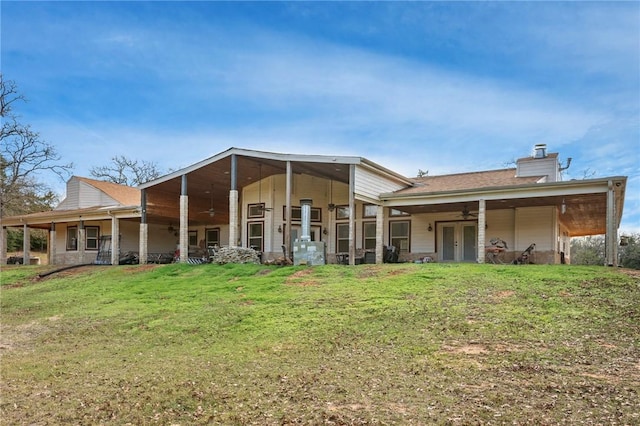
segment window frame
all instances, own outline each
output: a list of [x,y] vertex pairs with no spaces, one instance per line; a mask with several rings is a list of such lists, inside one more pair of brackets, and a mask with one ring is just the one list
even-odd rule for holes
[[[206,228],[205,231],[205,243],[207,248],[216,245],[220,246],[220,230],[219,226],[214,228]],[[213,241],[209,239],[209,232],[216,232],[217,234],[217,240]]]
[[[319,207],[311,207],[311,222],[322,222],[322,209]],[[301,206],[291,206],[291,222],[301,222]],[[286,215],[286,206],[283,206],[283,217],[287,216]]]
[[[335,237],[336,243],[336,253],[349,253],[349,223],[336,223],[336,239]],[[340,228],[346,228],[346,238],[340,236]],[[343,245],[346,240],[346,249],[341,251],[341,248],[345,248],[340,246],[342,241]]]
[[188,233],[188,245],[191,246],[198,246],[198,231],[196,230],[189,230]]
[[[100,226],[86,226],[84,227],[85,233],[85,243],[84,241],[85,250],[96,251],[100,250],[99,249],[100,231]],[[96,235],[95,237],[91,237],[89,236],[89,232],[90,230],[94,230],[96,231]],[[89,247],[89,241],[94,241],[95,239],[95,247]]]
[[[264,221],[252,221],[247,223],[247,247],[257,246],[256,252],[257,251],[261,252],[264,251],[264,234],[265,230]],[[254,236],[252,233],[252,227],[257,225],[260,226],[261,232],[259,236]],[[259,239],[260,245],[253,244],[254,240]]]
[[350,219],[350,210],[348,205],[339,205],[337,206],[336,207],[336,220],[346,220]]
[[[389,221],[389,245],[394,245],[399,253],[407,253],[411,252],[411,220],[398,220],[394,221]],[[393,225],[407,224],[407,236],[394,236],[393,231]],[[403,248],[402,245],[396,247],[393,240],[406,240],[406,248]]]
[[[378,206],[374,204],[363,204],[362,214],[362,218],[376,218],[377,216],[377,208]],[[367,215],[367,208],[372,208],[373,212],[368,213]]]
[[[66,251],[78,251],[78,226],[68,226],[66,229]],[[74,238],[73,236],[70,240],[70,231],[74,231]]]
[[389,208],[389,216],[392,217],[403,217],[410,216],[410,213],[403,212],[397,209]]
[[[363,221],[362,224],[362,246],[364,250],[375,250],[376,246],[377,237],[376,232],[376,222],[372,221]],[[367,237],[366,228],[372,226],[373,228],[373,237]],[[367,246],[367,242],[373,240],[373,245],[370,247]]]
[[[265,208],[265,203],[250,203],[252,204],[248,204],[247,211],[247,218],[264,218],[265,216],[266,206]],[[258,210],[253,210],[256,209]]]

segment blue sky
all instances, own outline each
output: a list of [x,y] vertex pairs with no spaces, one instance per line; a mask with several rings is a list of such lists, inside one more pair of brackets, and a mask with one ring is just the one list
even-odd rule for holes
[[88,176],[90,167],[104,165],[116,154],[156,162],[162,169],[179,169],[233,146],[282,152],[362,156],[408,176],[415,176],[419,169],[438,174],[502,168],[514,159],[529,155],[535,143],[547,143],[550,152],[559,152],[561,160],[574,159],[564,179],[621,175],[629,176],[622,231],[640,232],[640,2],[19,2],[1,1],[1,66],[4,77],[15,81],[30,101],[16,111],[58,149],[64,160],[74,162],[76,175]]

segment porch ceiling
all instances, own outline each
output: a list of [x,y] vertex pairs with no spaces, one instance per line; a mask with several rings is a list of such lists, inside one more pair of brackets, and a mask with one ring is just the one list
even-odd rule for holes
[[[570,236],[578,236],[598,234],[604,234],[606,230],[606,211],[607,197],[606,193],[587,194],[507,199],[486,200],[486,211],[529,207],[556,206],[560,211],[563,200],[566,206],[566,212],[560,215],[560,221],[568,228]],[[478,202],[455,202],[447,203],[423,204],[412,206],[393,207],[411,214],[430,213],[437,213],[457,211],[461,211],[465,208],[476,214],[478,210]]]
[[[191,225],[208,225],[212,226],[229,223],[229,192],[231,185],[231,157],[224,157],[219,160],[187,173],[187,191],[189,198],[189,220]],[[147,188],[147,209],[148,221],[152,223],[175,224],[179,216],[179,199],[181,187],[181,177],[177,176],[172,179],[160,183]],[[240,192],[244,187],[265,178],[280,174],[286,174],[286,161],[243,156],[237,156],[237,188]],[[291,161],[292,174],[304,174],[345,183],[349,183],[349,164],[342,164]],[[214,216],[210,216],[208,211],[212,205],[215,212]]]

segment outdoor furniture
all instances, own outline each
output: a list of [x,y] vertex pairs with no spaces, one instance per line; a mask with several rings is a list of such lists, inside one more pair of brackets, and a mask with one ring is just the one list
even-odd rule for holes
[[385,246],[384,253],[384,263],[398,263],[399,257],[398,251],[397,250],[395,246],[391,245],[392,246]]
[[535,243],[532,243],[525,251],[512,262],[515,264],[528,264],[532,263],[531,258],[535,249],[536,245]]
[[504,264],[504,254],[508,248],[508,246],[506,242],[500,238],[494,238],[490,240],[490,246],[485,246],[486,256],[489,261],[494,264]]

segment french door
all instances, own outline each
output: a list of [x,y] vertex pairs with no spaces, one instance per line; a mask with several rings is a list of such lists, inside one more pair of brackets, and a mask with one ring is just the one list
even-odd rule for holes
[[440,254],[440,261],[447,262],[475,262],[477,259],[477,224],[474,222],[462,221],[460,222],[453,222],[441,223],[438,230],[439,244],[438,250]]

